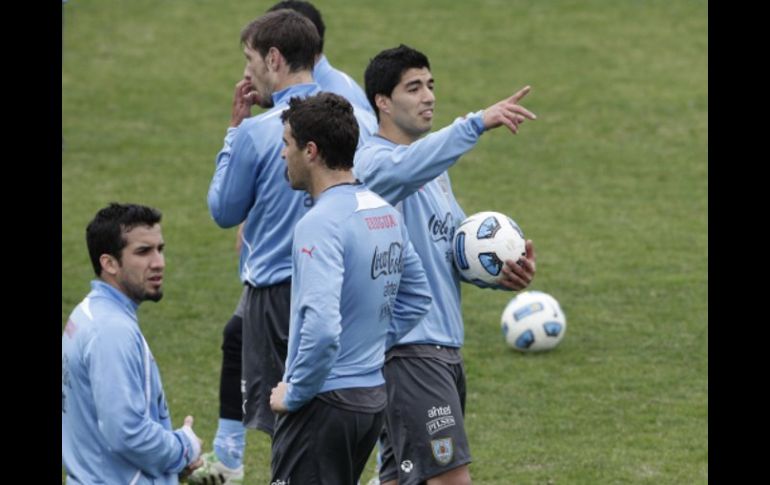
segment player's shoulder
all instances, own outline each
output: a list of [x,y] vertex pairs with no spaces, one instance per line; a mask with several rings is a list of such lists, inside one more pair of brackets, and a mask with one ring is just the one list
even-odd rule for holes
[[378,135],[373,135],[367,139],[363,145],[356,151],[355,157],[358,158],[364,155],[371,155],[380,152],[391,152],[397,145],[390,141]]
[[136,321],[125,313],[121,311],[113,309],[108,311],[100,312],[98,316],[98,325],[101,334],[108,338],[136,338],[139,334],[139,329]]
[[260,150],[263,147],[268,147],[274,144],[282,144],[282,136],[283,124],[280,118],[283,109],[278,109],[274,108],[266,112],[243,120],[239,126],[237,136],[244,136],[252,143],[256,150]]
[[287,107],[286,103],[282,103],[258,115],[246,119],[241,123],[248,127],[271,125],[279,124],[281,127],[283,123],[280,118],[281,114]]
[[355,211],[359,212],[367,210],[378,209],[385,207],[393,207],[378,194],[368,188],[365,184],[361,184],[359,190],[355,192],[355,202],[356,204]]
[[302,219],[303,226],[317,227],[317,230],[326,232],[340,230],[344,228],[344,223],[356,209],[358,191],[353,191],[347,190],[339,190],[324,196],[317,200],[313,207],[308,211]]
[[[375,135],[368,138],[360,148],[356,152],[354,158],[354,167],[358,167],[358,176],[361,177],[360,169],[363,167],[365,171],[380,165],[381,161],[389,159],[394,150],[397,145],[379,136]],[[365,175],[362,180],[366,181]]]
[[325,245],[344,237],[345,227],[332,212],[321,210],[316,206],[302,217],[295,226],[293,238],[295,248],[299,248],[311,245]]
[[112,332],[120,332],[126,334],[132,334],[138,332],[138,326],[135,313],[129,308],[127,303],[118,300],[111,296],[102,294],[92,294],[81,303],[78,308],[82,313],[94,322],[94,326]]

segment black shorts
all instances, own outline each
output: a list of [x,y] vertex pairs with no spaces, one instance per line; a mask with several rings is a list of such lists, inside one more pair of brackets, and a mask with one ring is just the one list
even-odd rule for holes
[[272,471],[271,484],[301,484],[356,485],[383,426],[384,411],[368,413],[343,409],[332,405],[316,397],[297,411],[280,415],[277,419],[272,445]]
[[243,423],[246,428],[257,429],[264,431],[272,436],[276,417],[270,408],[269,401],[271,390],[282,380],[287,352],[288,333],[290,316],[290,299],[291,283],[287,282],[267,287],[255,288],[247,285],[247,295],[243,309],[242,385],[243,405]]
[[380,481],[398,480],[399,485],[414,485],[471,462],[470,450],[464,427],[465,387],[465,374],[459,349],[427,346],[407,346],[422,357],[387,357],[384,371],[388,395],[388,405],[386,409],[386,425],[381,437],[381,455]]

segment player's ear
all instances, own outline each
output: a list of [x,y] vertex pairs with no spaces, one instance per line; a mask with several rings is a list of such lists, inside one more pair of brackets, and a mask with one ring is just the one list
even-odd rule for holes
[[315,142],[309,140],[304,149],[305,153],[309,160],[311,160],[317,157],[318,155],[318,148]]
[[283,58],[279,50],[275,47],[270,47],[265,57],[265,63],[270,71],[277,71],[279,68],[283,59]]
[[102,254],[99,259],[102,271],[104,273],[114,276],[116,275],[119,269],[120,265],[119,261],[113,256],[109,254]]
[[382,113],[390,114],[390,98],[382,94],[376,94],[374,100],[378,110]]

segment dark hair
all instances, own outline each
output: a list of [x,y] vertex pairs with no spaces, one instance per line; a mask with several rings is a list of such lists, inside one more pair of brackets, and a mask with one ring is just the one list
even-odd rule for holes
[[305,69],[312,70],[315,63],[315,56],[319,49],[320,38],[316,29],[308,18],[292,10],[286,9],[269,12],[248,24],[241,32],[241,43],[259,52],[262,57],[266,56],[270,48],[274,47],[278,49],[289,65],[291,73]]
[[88,225],[86,229],[86,241],[93,268],[97,277],[101,275],[101,269],[100,257],[104,254],[113,255],[120,263],[122,250],[127,244],[124,234],[137,226],[143,225],[151,227],[160,222],[162,217],[161,212],[156,209],[146,206],[134,204],[121,204],[113,202],[110,205],[98,211],[94,218]]
[[299,12],[310,20],[315,26],[320,38],[320,43],[318,53],[323,51],[325,27],[320,11],[310,2],[299,0],[284,0],[277,3],[268,10],[268,12],[280,9],[290,9]]
[[430,69],[428,58],[422,53],[401,43],[398,47],[384,50],[371,59],[365,71],[365,89],[367,97],[379,121],[379,111],[375,102],[375,95],[382,94],[390,97],[394,89],[399,83],[404,72],[411,68],[425,68]]
[[328,92],[322,92],[304,99],[296,97],[289,100],[289,108],[281,114],[281,120],[289,125],[293,136],[296,141],[298,148],[303,148],[312,140],[318,148],[319,153],[324,160],[327,167],[334,170],[348,170],[352,168],[359,135],[359,129],[352,105],[344,97]]

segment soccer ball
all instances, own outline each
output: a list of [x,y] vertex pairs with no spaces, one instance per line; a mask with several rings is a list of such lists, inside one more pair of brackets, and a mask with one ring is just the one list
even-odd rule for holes
[[511,219],[502,213],[488,211],[474,214],[466,218],[456,230],[453,242],[455,265],[464,278],[470,281],[490,285],[496,284],[501,275],[505,260],[510,259],[515,261],[526,255],[524,235],[519,226]]
[[519,294],[509,302],[502,313],[501,322],[502,331],[507,344],[514,349],[523,352],[533,352],[549,350],[555,348],[562,340],[566,331],[566,317],[559,304],[551,295],[538,291],[527,291]]

